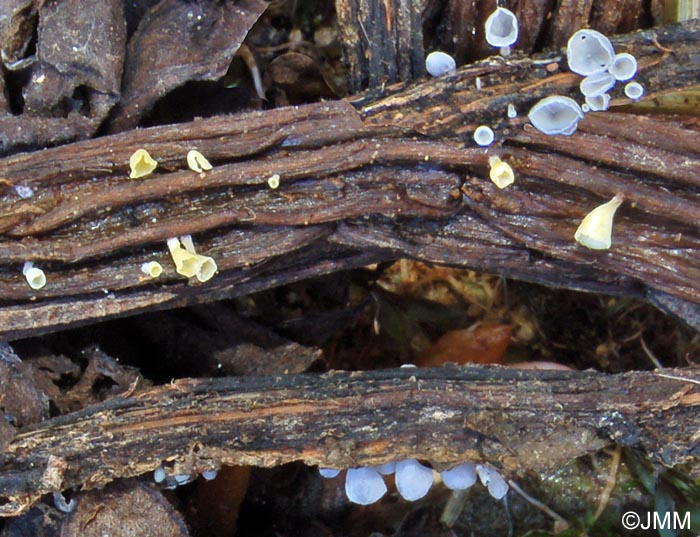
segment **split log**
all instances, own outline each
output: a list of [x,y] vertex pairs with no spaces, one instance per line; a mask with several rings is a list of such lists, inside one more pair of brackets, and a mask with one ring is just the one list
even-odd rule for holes
[[434,369],[404,369],[349,373],[208,379],[184,379],[128,397],[118,397],[86,409],[26,427],[10,442],[0,466],[1,515],[17,515],[45,493],[70,487],[95,488],[121,477],[139,476],[164,464],[173,475],[193,475],[223,465],[273,466],[294,461],[338,468],[377,464],[412,457],[431,461],[438,469],[463,461],[488,462],[511,474],[524,470],[549,471],[612,442],[645,450],[654,460],[665,465],[699,461],[700,375],[697,369],[636,372],[614,375],[595,372],[521,371],[492,367],[447,367]]
[[[383,95],[204,120],[130,132],[0,159],[0,297],[0,338],[12,339],[152,309],[167,308],[243,294],[302,278],[404,256],[479,269],[553,285],[639,296],[650,292],[685,304],[700,304],[700,235],[696,223],[700,208],[700,151],[695,143],[700,125],[696,118],[649,117],[617,112],[587,115],[574,137],[540,135],[528,124],[524,113],[540,98],[553,93],[576,96],[579,77],[565,71],[562,55],[556,52],[533,58],[494,58],[463,68],[453,76],[386,88]],[[667,91],[696,88],[700,77],[700,22],[693,21],[617,37],[615,45],[640,57],[639,79],[650,98]],[[585,213],[618,192],[627,200],[618,214],[611,251],[588,251],[571,239]],[[189,284],[176,274],[168,258],[165,239],[192,233],[199,251],[215,259],[221,273],[205,285]],[[127,159],[136,148],[145,147],[160,161],[156,174],[138,181],[128,180]],[[501,192],[488,179],[488,156],[497,155],[511,163],[517,176],[516,184]],[[481,122],[494,125],[500,145],[487,149],[474,147],[470,134]],[[32,261],[46,271],[48,284],[33,292],[20,275],[23,261]],[[202,176],[186,169],[184,155],[196,146],[216,167]],[[157,259],[166,269],[157,281],[139,272],[141,263]],[[21,199],[13,188],[16,184],[33,188],[33,198]],[[510,121],[504,113],[508,103],[514,104],[521,116]],[[282,186],[271,190],[266,179],[279,174]],[[619,90],[614,91],[613,106],[626,103]],[[478,76],[484,89],[474,87]]]

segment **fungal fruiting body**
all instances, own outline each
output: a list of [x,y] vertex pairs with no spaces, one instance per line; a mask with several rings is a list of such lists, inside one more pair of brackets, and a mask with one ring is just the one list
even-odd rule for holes
[[150,261],[152,262],[147,262],[142,264],[140,268],[143,273],[151,277],[151,278],[155,278],[159,277],[162,273],[163,269],[159,262],[154,261]]
[[519,28],[516,16],[508,9],[497,7],[495,11],[488,17],[485,23],[485,28],[486,40],[491,46],[498,47],[509,47],[517,41]]
[[187,155],[186,160],[187,158],[188,167],[195,172],[200,173],[211,170],[213,167],[210,163],[199,151],[195,150],[190,150]]
[[212,278],[217,270],[217,266],[213,258],[200,255],[195,252],[191,237],[189,235],[179,238],[171,238],[167,240],[167,245],[172,258],[175,264],[177,273],[189,278],[194,276],[201,282],[205,282]]
[[23,199],[27,199],[32,198],[34,194],[33,190],[30,186],[22,185],[14,185],[14,189],[18,196]]
[[580,84],[579,87],[582,94],[587,97],[594,97],[604,93],[611,89],[615,84],[616,80],[614,76],[607,72],[600,72],[588,76],[583,79]]
[[586,97],[584,106],[588,107],[590,111],[606,111],[609,107],[610,99],[610,95],[606,93],[603,93],[598,95]]
[[476,471],[483,485],[486,486],[491,496],[498,500],[502,499],[507,493],[510,488],[501,475],[495,469],[482,465],[476,465]]
[[489,176],[492,182],[498,187],[502,189],[513,183],[515,178],[514,173],[511,167],[508,163],[503,161],[497,156],[490,156],[489,161],[490,169]]
[[216,478],[218,474],[218,470],[209,470],[202,472],[202,476],[206,481],[210,481]]
[[431,53],[426,57],[425,64],[426,70],[432,77],[438,77],[455,72],[456,70],[456,62],[450,55],[440,51],[436,51]]
[[340,470],[331,468],[319,468],[319,472],[321,476],[325,478],[330,479],[334,478],[338,476],[340,472]]
[[137,149],[131,156],[129,160],[130,168],[130,173],[129,177],[132,179],[137,179],[148,175],[154,171],[157,166],[157,161],[155,161],[145,149]]
[[482,125],[482,126],[477,127],[473,135],[475,142],[480,146],[488,146],[492,144],[495,138],[494,132],[490,127]]
[[610,249],[612,241],[612,229],[614,216],[616,211],[623,201],[622,195],[618,194],[608,202],[597,207],[587,214],[576,231],[574,237],[577,242],[590,249],[599,250]]
[[397,463],[393,461],[381,465],[374,468],[381,474],[384,475],[390,475],[395,474]]
[[631,82],[626,84],[624,89],[625,95],[629,98],[633,100],[637,100],[641,98],[644,93],[644,89],[642,85],[636,82]]
[[615,55],[614,49],[609,39],[604,35],[594,30],[584,29],[574,33],[569,40],[567,46],[567,59],[570,70],[585,77],[599,72],[606,71],[613,62]]
[[44,271],[38,268],[33,266],[33,263],[28,261],[24,263],[22,271],[25,277],[27,282],[32,289],[37,290],[43,288],[46,284],[46,277]]
[[387,491],[386,485],[381,475],[375,470],[371,468],[352,468],[347,470],[345,485],[345,491],[348,498],[351,502],[363,505],[369,505],[379,500]]
[[278,188],[280,183],[280,175],[278,174],[274,174],[267,179],[268,186],[273,190]]
[[425,496],[433,484],[433,470],[422,465],[416,459],[409,459],[397,463],[395,474],[395,481],[398,492],[405,499],[409,501],[415,501]]
[[612,63],[608,69],[608,71],[617,81],[626,81],[632,79],[636,73],[637,69],[637,62],[635,57],[628,53],[619,53],[615,55]]
[[476,466],[471,463],[463,463],[440,473],[442,480],[446,487],[452,490],[464,490],[469,488],[476,482],[477,478]]
[[579,122],[584,116],[583,110],[573,99],[564,96],[554,95],[541,100],[532,107],[528,113],[528,117],[533,126],[545,134],[550,135],[562,134],[566,135],[570,135],[575,132]]
[[515,107],[512,103],[509,103],[507,107],[507,117],[511,119],[516,118],[517,116],[517,111]]

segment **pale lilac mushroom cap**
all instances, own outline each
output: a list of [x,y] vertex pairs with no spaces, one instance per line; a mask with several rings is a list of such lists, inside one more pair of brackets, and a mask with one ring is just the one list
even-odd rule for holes
[[585,77],[581,82],[579,87],[582,94],[587,97],[593,97],[605,93],[615,85],[616,80],[614,76],[607,72],[599,72]]
[[606,93],[596,95],[591,97],[587,96],[585,100],[586,104],[591,111],[603,111],[608,110],[610,101],[610,95]]
[[629,98],[633,100],[637,100],[641,98],[644,94],[644,89],[642,85],[636,82],[631,82],[626,84],[624,90],[625,95]]
[[495,11],[489,16],[485,23],[486,40],[491,46],[498,47],[508,47],[517,41],[519,29],[516,16],[508,9],[497,7]]
[[397,463],[395,475],[395,481],[398,492],[405,499],[409,501],[415,501],[425,496],[430,489],[433,483],[433,470],[422,465],[415,459],[409,459]]
[[436,51],[430,53],[425,60],[426,71],[433,77],[439,77],[456,71],[456,62],[451,56],[443,52]]
[[471,463],[464,463],[454,467],[454,468],[441,472],[441,477],[446,487],[452,490],[464,490],[469,488],[476,482],[477,478],[476,466]]
[[609,39],[604,35],[594,30],[585,29],[575,32],[568,41],[567,48],[567,59],[570,70],[582,76],[588,76],[608,69],[613,62],[615,55],[614,49]]
[[395,461],[393,461],[374,467],[380,474],[385,475],[391,475],[395,472],[397,464]]
[[554,95],[541,100],[532,107],[528,113],[528,117],[533,126],[543,133],[549,135],[555,135],[560,134],[569,135],[574,133],[579,121],[584,117],[584,113],[578,103],[569,97]]
[[330,479],[337,477],[339,475],[340,471],[339,469],[329,468],[319,468],[319,473],[323,478]]
[[493,130],[489,127],[484,125],[481,125],[474,131],[473,138],[478,145],[483,147],[491,145],[494,141],[495,137]]
[[610,74],[614,76],[617,81],[626,81],[632,79],[635,75],[637,71],[637,62],[635,57],[628,53],[620,53],[615,55],[613,61],[608,70]]
[[369,468],[352,468],[347,470],[345,485],[345,491],[348,498],[351,502],[362,505],[369,505],[376,502],[387,492],[387,488],[383,478],[375,469]]
[[501,475],[495,469],[481,465],[476,465],[476,470],[483,485],[487,487],[490,495],[494,498],[498,500],[502,499],[507,493],[509,489],[508,485]]

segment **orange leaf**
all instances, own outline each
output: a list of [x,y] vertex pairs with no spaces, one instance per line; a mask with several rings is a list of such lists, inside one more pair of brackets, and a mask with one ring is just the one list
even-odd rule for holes
[[469,363],[492,364],[502,364],[504,355],[511,338],[511,325],[492,323],[479,323],[469,328],[451,331],[442,336],[418,357],[416,365],[426,367],[439,366],[449,362],[461,364]]

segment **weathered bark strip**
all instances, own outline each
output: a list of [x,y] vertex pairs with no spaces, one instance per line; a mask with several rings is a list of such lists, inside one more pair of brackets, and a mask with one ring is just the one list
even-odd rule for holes
[[48,491],[76,486],[92,488],[119,478],[144,474],[168,460],[174,474],[191,474],[224,464],[270,466],[300,460],[308,464],[343,468],[411,457],[426,459],[439,466],[464,460],[489,462],[510,471],[550,470],[579,455],[586,454],[611,442],[642,449],[662,464],[697,463],[700,453],[697,431],[700,426],[700,375],[696,369],[610,375],[593,372],[537,372],[475,367],[435,369],[408,369],[353,373],[338,372],[316,375],[182,380],[126,398],[116,398],[96,406],[31,426],[19,432],[7,448],[0,470],[0,492],[5,500],[4,514],[14,514]]
[[[216,299],[295,280],[300,276],[353,267],[360,258],[377,262],[404,256],[498,272],[504,275],[584,289],[642,295],[647,287],[700,304],[700,235],[696,223],[700,208],[700,151],[696,146],[700,125],[696,119],[639,116],[619,113],[588,114],[574,136],[544,136],[530,128],[523,114],[534,100],[551,92],[576,95],[579,77],[545,68],[561,68],[561,59],[550,54],[537,59],[493,59],[463,69],[453,76],[388,90],[390,95],[357,111],[347,102],[320,103],[130,132],[0,160],[0,338],[11,338],[135,312]],[[694,51],[700,41],[700,21],[619,37],[618,48],[644,55],[640,75],[650,96],[671,89],[696,87],[700,78],[700,58]],[[619,192],[627,200],[618,213],[612,250],[595,253],[572,242],[573,233],[586,212]],[[222,273],[205,285],[187,286],[174,271],[165,248],[166,238],[194,233],[198,251],[214,257]],[[128,180],[127,159],[137,148],[146,147],[160,162],[155,174],[139,181]],[[488,179],[488,157],[496,154],[511,164],[517,176],[516,184],[501,192]],[[32,292],[20,274],[23,261],[39,263],[49,279],[46,288]],[[492,123],[502,144],[486,149],[472,146],[471,131],[478,123]],[[214,162],[214,170],[201,176],[185,168],[185,153],[194,146]],[[148,260],[158,260],[166,269],[158,281],[147,279],[138,268]],[[22,200],[11,187],[16,184],[32,186],[35,196]],[[508,122],[504,108],[513,102],[522,115]],[[278,173],[281,186],[273,191],[266,180]],[[475,90],[475,76],[481,76],[485,89]]]

